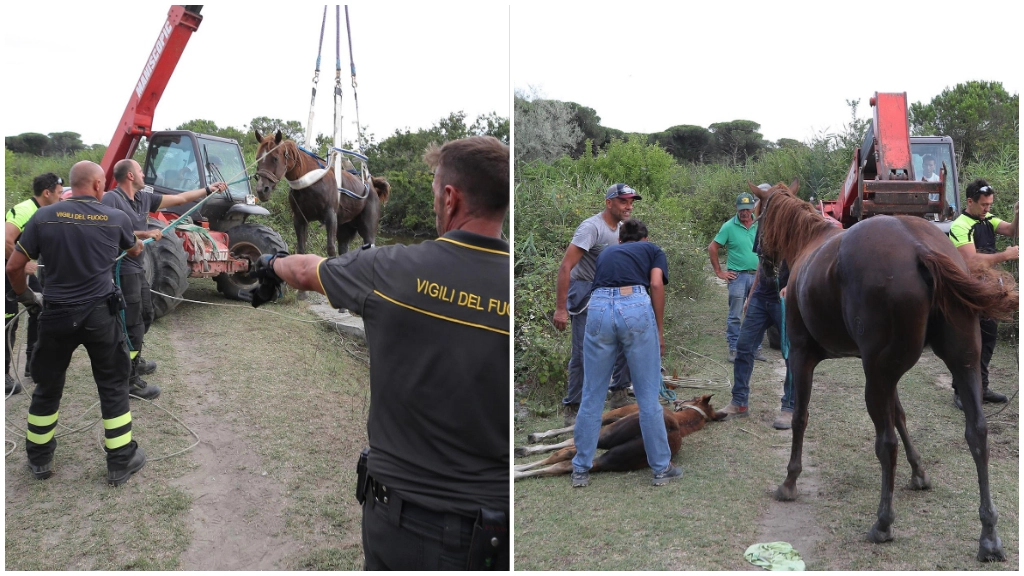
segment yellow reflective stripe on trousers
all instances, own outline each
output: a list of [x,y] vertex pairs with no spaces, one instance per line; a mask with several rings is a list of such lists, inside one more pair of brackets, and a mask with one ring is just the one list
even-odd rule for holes
[[51,415],[46,416],[34,415],[30,413],[27,418],[28,424],[43,427],[53,425],[58,419],[59,411]]
[[131,422],[132,420],[130,411],[122,415],[111,419],[103,419],[103,425],[106,430],[111,430],[119,428]]
[[105,447],[111,450],[119,448],[126,445],[131,442],[132,438],[131,430],[123,435],[113,438],[105,438]]
[[130,359],[134,359],[139,353],[139,351],[131,351],[130,354]]
[[26,438],[27,442],[29,442],[40,445],[48,443],[52,439],[54,435],[55,429],[54,429],[44,434],[37,434],[30,431],[26,431]]

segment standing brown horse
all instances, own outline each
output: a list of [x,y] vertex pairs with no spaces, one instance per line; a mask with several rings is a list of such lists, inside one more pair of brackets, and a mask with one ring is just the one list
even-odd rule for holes
[[[292,187],[289,192],[289,205],[292,211],[298,254],[306,253],[306,242],[309,222],[318,221],[325,225],[327,240],[327,256],[333,256],[347,252],[349,244],[358,232],[366,244],[374,244],[382,207],[386,204],[390,194],[390,186],[384,178],[371,177],[372,186],[365,186],[359,177],[343,171],[342,187],[364,198],[358,199],[339,191],[333,170],[327,170],[323,177],[306,187]],[[267,201],[279,181],[283,178],[293,183],[308,173],[321,168],[311,155],[301,151],[293,140],[283,140],[280,130],[274,135],[261,136],[259,132],[254,130],[259,146],[257,150],[257,195],[261,201]]]
[[996,531],[997,514],[989,490],[987,428],[981,405],[979,312],[994,318],[1010,317],[1019,303],[1011,281],[973,277],[949,239],[930,222],[918,217],[873,216],[845,230],[833,227],[807,203],[795,197],[798,181],[787,187],[781,182],[765,192],[748,182],[751,192],[761,199],[760,233],[763,255],[776,262],[787,261],[792,271],[786,295],[786,324],[790,345],[789,359],[795,397],[791,459],[786,480],[775,493],[779,500],[795,500],[814,369],[823,359],[860,356],[866,377],[865,401],[876,432],[875,452],[882,469],[882,489],[876,522],[867,535],[872,542],[891,541],[894,516],[892,501],[898,446],[897,431],[902,438],[912,470],[911,489],[928,489],[930,484],[921,464],[921,457],[911,443],[896,387],[900,377],[918,361],[926,344],[947,365],[963,404],[966,421],[965,435],[978,471],[982,530],[977,558],[981,561],[1002,561],[1006,558]]

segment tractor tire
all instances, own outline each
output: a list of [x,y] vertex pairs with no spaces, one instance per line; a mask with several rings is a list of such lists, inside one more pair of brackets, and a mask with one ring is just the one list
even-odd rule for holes
[[[154,318],[159,318],[169,313],[180,304],[181,300],[175,299],[181,297],[188,287],[189,266],[182,239],[173,233],[168,233],[159,240],[145,245],[144,271],[152,292],[152,301],[154,312]],[[150,224],[151,229],[160,229],[159,225]],[[157,294],[157,292],[174,297],[168,298]]]
[[773,325],[768,327],[766,334],[770,348],[777,350],[781,350],[781,336],[778,328]]
[[[264,254],[274,254],[278,252],[288,250],[286,243],[276,231],[265,225],[245,223],[227,230],[230,245],[229,249],[234,257],[248,259],[251,267]],[[228,275],[223,273],[215,277],[217,288],[227,299],[247,301],[248,298],[241,296],[242,292],[253,289],[258,285],[257,281],[246,272]]]

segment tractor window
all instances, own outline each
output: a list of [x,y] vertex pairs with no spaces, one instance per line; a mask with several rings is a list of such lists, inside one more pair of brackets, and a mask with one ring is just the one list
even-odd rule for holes
[[932,144],[914,143],[912,147],[912,154],[915,176],[920,180],[939,181],[939,172],[944,164],[947,170],[946,193],[946,204],[957,209],[959,205],[956,189],[956,173],[954,163],[949,145],[944,143]]
[[200,187],[200,180],[191,140],[187,138],[159,139],[151,143],[147,152],[145,175],[146,183],[174,191],[190,191]]
[[225,142],[199,137],[200,156],[204,159],[203,166],[207,184],[223,181],[229,184],[229,190],[233,198],[237,201],[244,199],[250,192],[245,166],[238,147],[234,142]]

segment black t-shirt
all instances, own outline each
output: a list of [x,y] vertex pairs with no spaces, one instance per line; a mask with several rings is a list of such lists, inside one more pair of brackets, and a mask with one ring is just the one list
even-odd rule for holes
[[115,290],[113,271],[115,260],[123,250],[132,248],[136,241],[129,218],[123,212],[103,205],[96,199],[88,196],[75,196],[68,200],[40,208],[26,226],[15,247],[32,260],[42,256],[46,259],[46,282],[43,293],[46,302],[64,305],[85,304],[106,297]]
[[661,248],[654,244],[646,241],[637,241],[610,246],[604,249],[597,258],[593,288],[642,285],[650,289],[650,272],[655,268],[662,268],[664,284],[668,284],[667,258]]
[[317,273],[332,306],[349,308],[362,315],[371,358],[370,378],[371,398],[367,428],[371,451],[368,473],[406,499],[433,510],[474,516],[481,507],[507,511],[509,504],[509,463],[510,277],[508,244],[498,239],[455,230],[434,241],[411,246],[385,246],[356,251],[320,262]]
[[[148,231],[148,213],[160,205],[163,195],[155,192],[148,192],[142,189],[134,193],[134,200],[130,200],[127,195],[119,186],[114,189],[106,192],[102,199],[102,204],[123,211],[129,218],[134,231]],[[136,274],[144,272],[144,261],[145,253],[143,252],[134,257],[127,256],[121,260],[120,275]]]
[[760,243],[760,229],[755,237],[754,246],[754,251],[759,257],[759,270],[758,275],[755,281],[757,283],[752,295],[756,295],[761,298],[778,300],[780,296],[780,290],[787,285],[789,276],[789,270],[786,261],[783,261],[776,272],[775,266],[761,254]]

